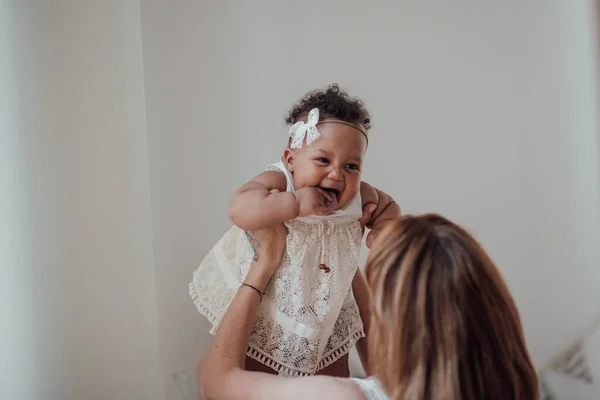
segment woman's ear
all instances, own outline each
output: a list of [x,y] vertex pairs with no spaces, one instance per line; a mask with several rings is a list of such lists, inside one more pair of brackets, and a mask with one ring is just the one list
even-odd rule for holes
[[288,148],[284,151],[283,158],[283,162],[288,171],[293,172],[294,161],[296,155],[293,149]]

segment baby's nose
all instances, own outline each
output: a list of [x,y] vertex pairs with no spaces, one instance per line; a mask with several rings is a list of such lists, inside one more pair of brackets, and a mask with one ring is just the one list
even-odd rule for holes
[[329,171],[328,177],[333,180],[341,180],[343,179],[343,175],[340,168],[338,167],[333,167],[330,172]]

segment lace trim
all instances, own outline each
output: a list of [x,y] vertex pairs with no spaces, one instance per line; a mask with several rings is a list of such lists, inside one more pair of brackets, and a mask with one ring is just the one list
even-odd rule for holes
[[250,345],[246,353],[249,357],[274,370],[280,375],[288,377],[303,377],[313,375],[309,372],[301,371],[296,368],[292,368],[285,365],[275,360],[271,357],[262,351],[258,348]]
[[347,340],[337,349],[332,351],[328,354],[324,356],[322,360],[319,363],[317,369],[320,370],[327,367],[332,364],[344,355],[349,353],[350,349],[355,346],[359,339],[366,337],[361,326],[361,329],[357,330],[353,335],[349,336]]
[[199,313],[203,316],[208,319],[212,326],[209,332],[211,335],[215,335],[220,319],[218,315],[204,304],[201,299],[194,281],[189,284],[189,294],[192,299],[193,303],[196,307]]
[[[300,371],[297,367],[292,368],[277,361],[257,347],[250,344],[246,353],[249,357],[263,364],[277,372],[280,375],[288,377],[301,377],[310,376],[314,374],[313,372],[305,371]],[[331,365],[349,352],[356,344],[360,339],[366,337],[362,328],[347,338],[341,346],[334,350],[329,352],[319,363],[317,368],[317,372]]]
[[201,299],[194,282],[190,282],[189,287],[189,294],[191,298],[199,313],[208,319],[211,324],[216,324],[219,319],[217,315],[204,304],[202,303]]

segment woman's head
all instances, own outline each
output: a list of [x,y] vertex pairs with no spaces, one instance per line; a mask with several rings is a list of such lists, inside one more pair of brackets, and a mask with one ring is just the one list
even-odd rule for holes
[[367,261],[366,275],[373,294],[373,320],[369,344],[372,370],[379,378],[393,400],[424,400],[447,399],[451,400],[498,399],[535,400],[539,398],[537,376],[527,350],[517,308],[501,275],[487,254],[469,233],[441,216],[431,214],[420,216],[406,216],[390,223],[377,239]]
[[304,139],[301,146],[297,148],[290,147],[291,139],[284,153],[283,159],[286,166],[293,174],[296,189],[304,187],[321,187],[336,197],[338,208],[345,207],[355,198],[360,186],[363,159],[367,146],[367,132],[370,128],[370,117],[361,100],[351,97],[337,85],[332,85],[323,90],[316,90],[308,93],[291,109],[286,119],[287,124],[292,125],[300,121],[307,122],[310,111],[317,108],[319,114],[317,127],[320,137],[311,143]]

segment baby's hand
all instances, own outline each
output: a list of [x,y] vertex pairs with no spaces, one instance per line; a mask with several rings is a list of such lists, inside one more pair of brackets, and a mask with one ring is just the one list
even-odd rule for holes
[[400,208],[394,200],[389,195],[374,188],[363,182],[361,184],[361,198],[366,202],[363,206],[363,216],[360,220],[362,226],[371,229],[366,238],[366,246],[370,249],[379,234],[389,222],[398,218],[401,214]]
[[373,215],[373,214],[377,208],[377,204],[373,203],[368,203],[363,206],[363,214],[359,221],[360,222],[363,233],[364,235],[365,226],[371,222]]
[[[365,226],[370,223],[373,217],[373,214],[377,208],[377,205],[374,203],[368,203],[363,206],[363,214],[360,220],[361,226],[364,234]],[[375,239],[385,224],[385,222],[378,224],[378,227],[373,227],[367,236],[366,241],[366,245],[368,249],[371,249],[372,244]]]
[[298,216],[301,217],[313,215],[327,215],[337,207],[337,200],[324,190],[316,187],[304,187],[294,192],[299,212]]

